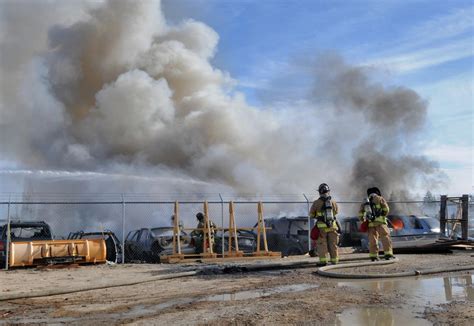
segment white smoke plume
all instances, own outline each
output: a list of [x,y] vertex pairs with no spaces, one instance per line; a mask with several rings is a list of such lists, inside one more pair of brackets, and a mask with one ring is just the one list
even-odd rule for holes
[[227,73],[212,66],[211,61],[217,50],[219,34],[203,23],[188,19],[177,25],[168,25],[159,1],[118,0],[88,3],[76,1],[2,2],[0,46],[1,55],[0,142],[2,156],[18,163],[26,169],[44,170],[94,171],[98,173],[125,174],[160,177],[169,176],[201,181],[200,187],[188,187],[180,182],[140,186],[136,179],[125,177],[126,182],[114,184],[114,191],[160,192],[231,191],[237,194],[254,193],[313,193],[319,183],[327,182],[341,194],[359,194],[369,185],[380,185],[387,193],[406,188],[406,184],[428,179],[437,172],[432,163],[410,153],[417,148],[417,135],[425,120],[426,104],[414,91],[403,88],[386,89],[372,81],[362,69],[349,66],[336,57],[332,58],[328,69],[320,65],[314,71],[317,78],[316,89],[307,107],[298,109],[255,108],[246,103],[245,97],[234,89],[235,82]]

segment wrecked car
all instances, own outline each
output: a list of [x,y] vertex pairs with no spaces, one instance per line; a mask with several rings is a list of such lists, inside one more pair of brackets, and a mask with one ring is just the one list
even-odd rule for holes
[[[308,253],[308,231],[310,228],[308,225],[308,216],[299,216],[297,217],[292,217],[270,218],[265,219],[265,225],[271,229],[266,230],[268,247],[270,251],[277,251],[282,253],[282,256],[300,255]],[[314,221],[311,221],[311,228],[314,224]]]
[[[70,240],[54,239],[49,225],[42,221],[11,221],[9,233],[11,241],[9,248],[9,267],[21,267],[43,265],[79,263],[77,264],[106,263],[106,245],[104,239],[84,239]],[[2,264],[5,264],[6,258],[6,244],[8,233],[8,225],[3,225],[1,233],[1,238]]]
[[122,249],[120,241],[115,234],[115,233],[109,230],[105,230],[101,232],[86,232],[82,231],[70,233],[67,238],[68,240],[81,239],[98,239],[96,238],[104,239],[106,246],[107,253],[106,254],[106,260],[110,262],[118,263],[122,263]]
[[[125,242],[125,262],[136,262],[159,263],[161,256],[173,254],[173,226],[167,227],[145,228],[137,230],[130,231],[127,236]],[[180,232],[181,253],[187,255],[197,255],[202,252],[202,237],[189,234],[182,230]],[[247,254],[253,253],[256,249],[256,234],[250,231],[238,230],[238,240],[239,250]],[[222,253],[222,235],[217,233],[214,237],[214,242],[213,251],[218,254]],[[228,245],[229,241],[228,232],[224,232],[224,251],[228,251]],[[232,247],[235,251],[235,246],[233,243]]]
[[[21,241],[46,240],[53,240],[53,237],[50,226],[44,221],[28,221],[14,220],[10,222],[10,238],[12,242]],[[4,266],[6,261],[7,239],[7,224],[3,224],[0,229],[0,266]]]
[[[137,261],[151,263],[156,263],[160,262],[160,256],[165,255],[169,255],[173,253],[173,226],[168,227],[144,228],[141,229],[130,231],[126,237],[124,246],[125,250],[125,258],[126,262],[130,262]],[[191,236],[181,229],[180,234],[181,252],[184,254],[193,254],[197,252],[196,247]]]
[[[240,252],[241,250],[245,254],[250,254],[256,251],[256,235],[254,232],[243,230],[237,230],[238,244]],[[222,254],[222,235],[215,235],[215,243],[214,252],[218,254]],[[229,235],[227,230],[224,234],[224,251],[228,251],[229,247]],[[231,247],[234,251],[236,249],[235,247],[234,240],[232,240]]]
[[[409,215],[389,215],[387,218],[393,246],[394,249],[400,248],[417,247],[434,243],[441,237],[439,221],[433,217]],[[368,240],[367,233],[359,231],[361,223],[358,217],[349,217],[342,220],[342,227],[341,246],[348,246],[359,247],[363,250],[368,250]]]

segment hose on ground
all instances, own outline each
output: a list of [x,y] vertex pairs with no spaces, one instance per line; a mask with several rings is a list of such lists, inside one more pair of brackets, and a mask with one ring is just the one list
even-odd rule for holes
[[[314,260],[312,261],[301,261],[293,262],[295,261],[290,261],[275,263],[269,263],[246,265],[233,265],[224,267],[224,273],[231,273],[235,271],[244,271],[248,272],[261,271],[276,269],[287,269],[306,268],[317,267],[319,264],[319,262]],[[352,261],[367,260],[367,257],[349,257],[345,258],[342,258],[338,261],[342,262],[347,261]]]
[[390,260],[373,262],[353,263],[326,266],[318,268],[317,274],[322,276],[334,278],[355,279],[374,279],[387,278],[406,277],[413,276],[434,274],[438,273],[462,271],[470,270],[474,270],[474,265],[457,266],[453,267],[439,268],[421,270],[417,270],[402,272],[382,274],[347,274],[343,273],[329,272],[331,270],[369,266],[374,266],[387,265],[399,262],[398,258]]
[[0,297],[0,301],[7,301],[21,299],[27,299],[39,297],[45,297],[49,296],[70,294],[79,292],[83,292],[93,290],[97,290],[110,288],[136,285],[161,280],[165,280],[185,277],[198,275],[200,273],[197,271],[191,271],[187,272],[177,273],[172,274],[160,275],[146,280],[126,282],[106,284],[105,285],[89,286],[74,289],[66,290],[60,290],[56,289],[50,290],[40,291],[32,293],[21,293],[17,294],[3,295]]
[[[98,290],[110,288],[135,285],[162,280],[172,279],[193,276],[204,274],[208,274],[204,268],[200,270],[196,270],[185,272],[162,275],[148,279],[139,281],[124,282],[93,286],[89,286],[66,290],[48,290],[31,293],[24,293],[4,295],[0,296],[0,301],[8,301],[22,299],[26,299],[59,295],[63,295],[94,290]],[[274,269],[297,268],[314,267],[318,264],[313,261],[306,261],[302,262],[293,262],[271,263],[267,263],[256,265],[240,266],[240,270],[251,271],[270,270]],[[354,257],[340,260],[356,260],[367,259],[362,257]],[[211,270],[215,270],[215,266],[208,269]]]
[[[318,268],[316,273],[322,276],[335,278],[356,279],[364,279],[387,278],[402,277],[433,274],[438,273],[474,270],[474,265],[457,266],[453,267],[421,270],[384,274],[347,274],[332,272],[330,270],[368,266],[377,266],[393,264],[399,262],[398,258],[386,261],[350,263],[326,266]],[[126,282],[84,287],[67,290],[52,290],[40,291],[28,294],[24,293],[5,295],[0,296],[0,301],[6,301],[69,294],[94,290],[136,285],[156,281],[208,274],[207,269],[203,269],[171,274],[160,275],[146,280]],[[318,266],[318,262],[314,261],[302,261],[296,262],[289,261],[277,263],[267,263],[252,265],[236,265],[224,267],[220,272],[246,271],[250,272],[257,271],[280,269],[308,268]],[[339,262],[367,260],[367,257],[350,257],[345,258],[341,258]],[[215,271],[217,267],[210,267],[208,271]]]

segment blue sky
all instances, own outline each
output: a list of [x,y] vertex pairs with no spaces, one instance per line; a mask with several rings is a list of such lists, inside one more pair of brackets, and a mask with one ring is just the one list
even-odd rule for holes
[[204,22],[213,28],[220,36],[219,46],[213,63],[222,70],[228,71],[238,84],[238,90],[244,93],[249,103],[257,106],[268,105],[281,100],[281,94],[292,94],[295,101],[308,87],[300,64],[294,64],[321,52],[332,51],[340,54],[351,64],[368,65],[377,69],[379,75],[386,83],[406,86],[415,90],[429,103],[428,124],[421,137],[426,144],[426,155],[438,161],[451,180],[449,191],[453,193],[474,192],[473,152],[474,100],[474,2],[461,0],[447,1],[436,0],[428,1],[286,1],[266,0],[258,1],[234,0],[218,1],[181,0],[177,1],[164,1],[163,6],[167,18],[173,23],[189,17]]

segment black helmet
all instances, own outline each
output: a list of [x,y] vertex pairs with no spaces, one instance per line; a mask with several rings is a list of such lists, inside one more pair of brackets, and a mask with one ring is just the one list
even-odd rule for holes
[[204,216],[202,212],[198,212],[196,215],[196,218],[201,221],[202,220],[204,219]]
[[325,183],[323,183],[318,187],[318,191],[320,195],[324,194],[329,192],[330,190],[329,186]]
[[378,195],[379,196],[381,196],[381,192],[380,192],[379,188],[375,187],[372,187],[367,189],[367,196],[369,196],[374,193]]

